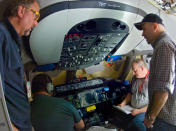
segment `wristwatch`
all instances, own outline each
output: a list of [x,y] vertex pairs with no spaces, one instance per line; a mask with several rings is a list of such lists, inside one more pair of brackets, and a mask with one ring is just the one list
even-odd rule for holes
[[147,119],[152,122],[155,120],[156,119],[154,119],[149,115],[151,114],[147,114]]

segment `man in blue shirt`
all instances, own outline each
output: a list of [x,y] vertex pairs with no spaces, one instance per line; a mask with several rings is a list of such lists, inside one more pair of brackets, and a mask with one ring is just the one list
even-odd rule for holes
[[5,0],[5,6],[3,14],[3,21],[0,22],[0,73],[2,77],[2,81],[4,92],[5,99],[6,101],[7,107],[12,124],[13,130],[27,131],[31,131],[32,129],[30,118],[30,105],[28,101],[27,95],[24,78],[24,71],[22,62],[20,54],[21,40],[21,36],[25,36],[29,35],[30,31],[39,23],[37,21],[40,15],[39,14],[39,5],[37,1],[35,0]]

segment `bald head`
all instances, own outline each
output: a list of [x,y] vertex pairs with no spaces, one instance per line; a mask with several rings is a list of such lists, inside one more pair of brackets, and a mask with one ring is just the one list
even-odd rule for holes
[[151,14],[147,14],[142,20],[143,21],[134,24],[135,26],[138,30],[142,30],[143,31],[142,36],[144,36],[144,37],[147,41],[148,43],[152,43],[161,33],[165,31],[163,21],[160,16],[156,14],[150,13]]

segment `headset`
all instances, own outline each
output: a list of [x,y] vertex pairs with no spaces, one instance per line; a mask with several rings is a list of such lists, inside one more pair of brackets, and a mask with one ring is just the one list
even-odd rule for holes
[[52,81],[49,75],[45,74],[39,74],[35,76],[32,81],[32,91],[33,93],[45,90],[47,92],[51,94],[54,92],[54,87],[52,83]]
[[54,89],[54,87],[52,83],[50,82],[48,83],[46,88],[48,93],[53,93]]

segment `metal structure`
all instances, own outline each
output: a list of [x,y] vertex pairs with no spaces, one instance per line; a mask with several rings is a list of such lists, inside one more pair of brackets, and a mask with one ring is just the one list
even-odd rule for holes
[[[142,0],[133,0],[135,1],[128,0],[124,1],[116,0],[108,1],[110,0],[94,0],[96,1],[88,0],[82,0],[66,1],[58,0],[48,1],[40,0],[41,10],[41,17],[38,25],[32,32],[29,39],[30,48],[32,53],[33,58],[38,65],[55,64],[58,69],[76,70],[88,67],[92,65],[97,64],[106,59],[108,55],[117,54],[123,55],[128,53],[136,47],[143,39],[134,27],[133,23],[141,20],[147,13],[143,8],[138,8],[142,4]],[[157,12],[156,8],[151,8],[150,11]]]
[[4,94],[2,85],[1,76],[0,74],[0,119],[1,117],[0,122],[0,131],[12,131],[11,123],[10,120],[8,112],[6,105]]

